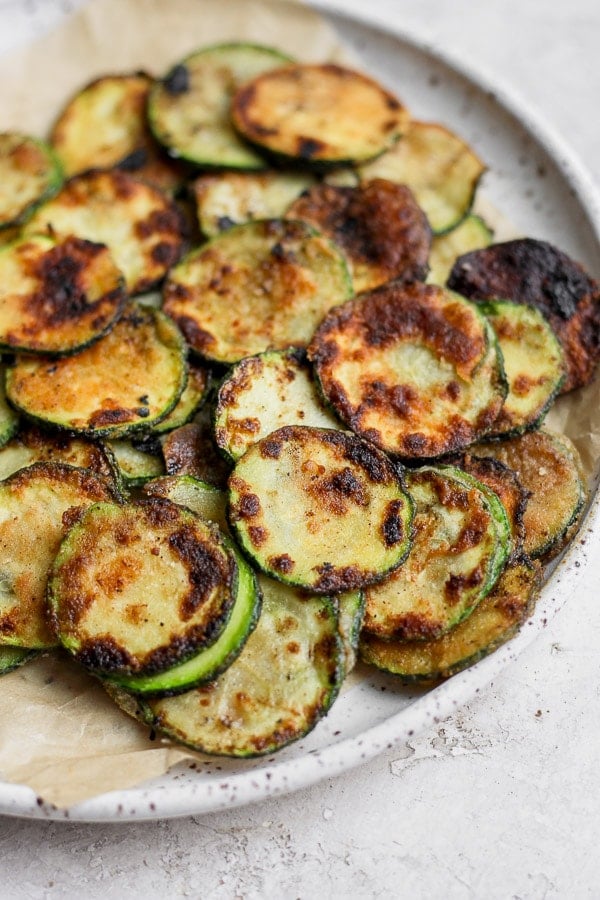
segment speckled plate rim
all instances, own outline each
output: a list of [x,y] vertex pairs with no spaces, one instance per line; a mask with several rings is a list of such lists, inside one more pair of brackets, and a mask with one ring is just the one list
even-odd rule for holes
[[[40,802],[32,790],[22,785],[0,782],[0,814],[29,818],[90,822],[121,822],[150,820],[204,813],[260,801],[306,787],[355,767],[400,743],[432,724],[443,720],[483,689],[539,635],[569,597],[583,587],[590,559],[600,552],[600,495],[595,493],[582,529],[544,588],[534,614],[515,638],[487,658],[430,691],[401,711],[359,735],[278,763],[226,775],[219,783],[156,784],[107,793],[65,809]],[[387,37],[391,36],[450,69],[477,88],[488,93],[495,104],[514,118],[552,159],[585,215],[596,241],[600,245],[600,194],[580,162],[561,137],[522,100],[493,77],[471,67],[431,42],[400,28],[388,25],[370,12],[350,15],[328,6],[326,2],[312,2],[312,6],[330,18],[335,27],[336,20],[365,26]]]

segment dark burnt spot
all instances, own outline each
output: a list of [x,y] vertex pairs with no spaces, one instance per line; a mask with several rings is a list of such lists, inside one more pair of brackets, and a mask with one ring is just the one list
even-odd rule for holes
[[264,138],[279,135],[279,129],[275,127],[269,126],[264,125],[256,121],[253,121],[250,126],[253,135],[259,138]]
[[18,626],[16,622],[11,618],[10,614],[4,614],[0,619],[0,634],[9,636],[13,634],[18,631]]
[[262,440],[259,444],[259,450],[261,457],[266,458],[275,459],[279,458],[283,449],[283,442],[269,437]]
[[168,93],[175,96],[188,92],[190,88],[190,79],[189,72],[186,66],[182,64],[179,64],[174,66],[163,80],[163,86]]
[[440,636],[441,629],[440,623],[429,618],[425,615],[417,613],[406,613],[394,621],[394,638],[401,640],[432,640]]
[[273,258],[279,261],[294,265],[297,264],[297,256],[290,248],[286,248],[281,242],[276,242],[271,248],[270,253]]
[[127,409],[129,408],[111,408],[96,411],[89,417],[89,425],[93,428],[99,428],[108,427],[129,422],[139,417],[137,408]]
[[386,546],[390,547],[402,542],[405,536],[402,517],[405,507],[404,501],[400,500],[394,500],[387,505],[382,526],[382,533]]
[[149,417],[150,413],[150,409],[145,406],[140,406],[135,409],[136,415],[141,418],[145,418]]
[[428,449],[428,441],[427,436],[419,432],[414,432],[404,436],[402,439],[403,452],[405,456],[411,457],[426,456]]
[[461,394],[461,390],[460,386],[457,381],[452,380],[447,384],[446,388],[446,392],[449,398],[454,402],[458,401]]
[[148,163],[149,159],[148,149],[140,147],[130,153],[117,164],[117,168],[123,171],[130,172],[134,172],[144,167]]
[[453,552],[457,553],[461,553],[478,546],[482,541],[488,531],[490,520],[489,515],[482,510],[478,510],[471,516],[469,520],[461,530],[457,539],[453,547]]
[[109,674],[116,672],[128,671],[135,666],[135,661],[125,648],[117,644],[112,636],[107,636],[84,642],[76,654],[76,658],[84,667],[92,670]]
[[191,317],[183,315],[174,316],[176,322],[188,343],[196,350],[200,352],[208,352],[216,343],[215,337],[199,326],[196,320]]
[[463,599],[464,594],[481,585],[483,581],[483,574],[479,566],[470,573],[465,575],[450,574],[444,586],[444,595],[446,603],[450,606],[454,606]]
[[138,237],[142,238],[146,238],[155,233],[168,235],[171,236],[180,234],[182,227],[182,222],[180,214],[174,206],[167,206],[161,208],[155,209],[144,219],[138,221],[135,226],[135,232]]
[[[191,526],[184,526],[169,536],[169,545],[186,567],[191,590],[180,603],[180,614],[183,621],[187,621],[195,615],[201,606],[211,600],[214,593],[219,587],[229,583],[231,575],[223,555],[198,537],[196,530]],[[210,627],[210,621],[206,627]]]
[[244,493],[239,498],[237,505],[237,514],[239,518],[251,518],[257,516],[261,511],[261,506],[260,501],[257,495],[250,493]]
[[[170,526],[178,522],[180,518],[181,512],[180,507],[166,499],[158,498],[153,498],[152,500],[143,502],[145,516],[151,527],[158,529]],[[129,527],[125,523],[122,541],[127,541],[130,533]]]
[[326,562],[314,569],[320,576],[315,582],[313,586],[314,591],[321,594],[336,593],[341,593],[361,587],[366,581],[365,573],[356,566],[335,567],[332,563]]
[[152,260],[158,264],[167,268],[175,264],[179,257],[179,246],[172,243],[160,242],[152,248],[151,253]]
[[225,231],[236,225],[236,222],[228,216],[219,216],[217,219],[217,227],[219,231]]
[[287,554],[280,554],[282,555],[272,556],[267,559],[268,566],[276,572],[283,574],[288,574],[293,571],[295,564],[294,560]]
[[368,496],[363,485],[356,477],[350,468],[346,467],[325,478],[316,478],[308,483],[307,491],[317,499],[319,505],[335,516],[344,516],[348,510],[348,500],[362,507],[368,506]]
[[429,480],[439,504],[447,508],[454,509],[467,510],[470,505],[470,492],[453,479],[435,475],[433,472],[428,479]]
[[78,524],[81,520],[85,511],[85,507],[81,506],[74,506],[63,512],[61,520],[65,530],[71,529],[74,525]]
[[402,109],[402,104],[393,96],[388,94],[386,97],[386,105],[388,109],[396,111]]
[[352,436],[343,435],[346,439],[346,445],[344,453],[344,458],[358,466],[364,471],[370,481],[377,484],[384,483],[394,477],[391,466],[387,459],[382,452],[365,441]]
[[321,152],[327,150],[327,146],[323,141],[310,137],[302,136],[298,136],[296,144],[297,152],[298,157],[302,159],[311,159]]
[[257,548],[263,546],[268,539],[269,533],[266,528],[259,526],[251,526],[248,527],[248,535],[253,545]]

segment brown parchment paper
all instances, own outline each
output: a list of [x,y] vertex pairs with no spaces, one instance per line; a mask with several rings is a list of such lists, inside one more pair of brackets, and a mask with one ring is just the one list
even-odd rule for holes
[[[62,105],[82,85],[101,74],[141,69],[160,75],[173,62],[200,46],[227,40],[246,40],[275,45],[300,59],[349,61],[352,57],[327,23],[312,10],[288,0],[93,0],[55,32],[0,60],[0,131],[12,129],[44,137]],[[198,758],[197,754],[149,740],[147,730],[119,711],[97,683],[57,654],[39,659],[2,678],[0,694],[0,779],[30,786],[44,800],[61,808],[112,790],[126,788],[160,775],[182,760]],[[578,446],[590,478],[600,456],[600,409],[597,384],[557,403],[548,420],[549,426],[566,431]],[[479,210],[496,228],[497,240],[515,235],[511,225],[479,197]]]

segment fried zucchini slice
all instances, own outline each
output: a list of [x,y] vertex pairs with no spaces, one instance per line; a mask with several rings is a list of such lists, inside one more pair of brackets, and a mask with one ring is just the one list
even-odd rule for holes
[[186,376],[185,349],[181,335],[173,322],[160,312],[132,304],[109,334],[74,356],[57,359],[19,357],[6,376],[7,396],[12,405],[33,420],[92,436],[122,437],[146,428],[167,415],[175,405],[184,388]]
[[142,491],[146,496],[165,498],[177,504],[188,508],[205,520],[211,521],[217,524],[223,533],[228,533],[229,527],[226,515],[227,495],[224,491],[193,476],[187,475],[180,476],[166,476],[154,479],[146,483]]
[[0,349],[21,352],[63,355],[72,353],[92,343],[112,328],[122,312],[126,299],[122,274],[115,264],[106,246],[71,236],[62,241],[39,235],[31,235],[0,249]]
[[406,483],[415,508],[413,545],[406,561],[383,582],[366,588],[365,631],[386,640],[428,640],[439,637],[468,616],[494,585],[507,559],[510,548],[510,527],[506,513],[497,496],[474,478],[453,467],[427,467],[406,473]]
[[456,227],[470,211],[478,184],[486,168],[484,164],[467,143],[443,125],[411,121],[401,138],[383,157],[359,169],[361,179],[384,178],[397,183],[407,185],[426,214],[434,234],[442,234]]
[[57,462],[78,468],[86,469],[106,480],[112,485],[116,485],[116,470],[114,458],[105,445],[99,442],[71,436],[63,432],[48,433],[34,427],[26,426],[0,450],[0,480],[4,480],[12,474],[37,462]]
[[558,393],[566,376],[566,367],[561,346],[552,329],[542,313],[534,307],[499,300],[482,304],[481,308],[492,325],[501,350],[508,384],[508,392],[501,411],[492,428],[489,436],[516,435],[535,428],[540,425]]
[[288,218],[301,219],[332,239],[343,250],[351,270],[354,290],[357,293],[373,289],[393,279],[405,281],[424,280],[427,274],[431,239],[431,232],[427,219],[415,200],[409,188],[381,179],[375,179],[353,187],[347,187],[319,184],[307,191],[291,205],[286,214]]
[[236,661],[214,682],[174,698],[142,701],[146,709],[146,721],[154,728],[174,740],[200,752],[233,757],[252,757],[271,753],[308,734],[328,711],[339,690],[343,661],[335,613],[329,601],[323,598],[309,598],[290,588],[260,575],[259,585],[263,594],[262,612],[256,628]]
[[259,219],[282,218],[291,203],[305,190],[313,185],[314,177],[306,173],[269,171],[256,173],[248,172],[225,172],[202,175],[192,183],[191,188],[196,204],[198,221],[202,233],[208,238],[215,237],[235,225]]
[[100,501],[114,500],[114,493],[106,482],[89,472],[59,463],[39,462],[19,471],[0,483],[0,643],[28,648],[43,648],[56,646],[57,639],[47,620],[46,609],[46,587],[49,570],[63,537],[69,526],[82,509]]
[[162,434],[181,427],[189,422],[196,414],[207,396],[211,379],[209,371],[193,362],[188,364],[188,376],[186,385],[176,405],[166,417],[152,426],[152,432]]
[[584,474],[578,452],[570,440],[565,436],[544,430],[526,433],[510,440],[494,441],[476,446],[471,450],[479,455],[487,455],[499,460],[514,471],[528,495],[527,506],[524,513],[525,540],[522,549],[533,558],[547,558],[559,552],[576,529],[587,497]]
[[148,291],[161,280],[167,271],[180,257],[184,233],[183,218],[177,207],[159,189],[134,178],[122,170],[86,172],[69,180],[55,197],[38,208],[26,225],[25,234],[44,233],[61,236],[72,235],[106,245],[124,276],[129,293],[134,294]]
[[310,65],[296,64],[262,74],[241,87],[232,99],[231,114],[234,126],[242,136],[267,153],[317,167],[323,167],[370,160],[387,150],[407,127],[408,112],[396,97],[374,80],[359,72],[333,64]]
[[143,676],[164,673],[214,644],[223,631],[231,614],[237,591],[238,570],[235,559],[218,530],[187,510],[164,499],[153,498],[126,506],[100,502],[88,509],[66,536],[58,552],[48,584],[48,600],[55,631],[63,645],[77,661],[93,672],[114,676]]
[[449,677],[476,663],[513,637],[534,606],[540,579],[540,567],[524,556],[510,564],[501,575],[493,590],[478,605],[468,618],[440,638],[423,641],[387,641],[365,633],[361,636],[359,652],[363,661],[398,676],[405,683],[437,680]]
[[64,172],[69,177],[91,169],[120,168],[167,192],[174,193],[185,181],[185,167],[177,161],[170,159],[153,137],[147,124],[146,107],[150,89],[154,82],[151,77],[142,72],[131,74],[107,75],[93,81],[76,93],[66,105],[55,124],[50,137],[51,143],[62,164]]
[[355,668],[357,661],[360,634],[364,619],[366,603],[364,591],[355,591],[338,595],[334,600],[337,608],[338,624],[338,629],[342,642],[344,653],[344,678]]
[[406,557],[410,544],[412,505],[400,482],[397,472],[384,454],[372,445],[349,433],[303,426],[288,426],[274,432],[252,446],[238,462],[229,480],[229,520],[242,549],[266,573],[284,582],[320,594],[341,593],[380,580]]
[[388,452],[410,459],[435,457],[467,446],[491,428],[501,409],[506,393],[506,385],[500,356],[492,329],[475,305],[454,294],[432,285],[391,283],[332,310],[319,327],[308,350],[322,391],[341,419],[356,432]]
[[234,461],[240,458],[251,445],[284,425],[302,425],[333,429],[340,428],[341,424],[323,404],[314,383],[303,352],[292,348],[284,351],[271,351],[244,359],[232,369],[219,388],[215,412],[215,443]]
[[63,174],[59,163],[51,148],[44,142],[25,135],[12,132],[0,133],[0,183],[2,187],[2,193],[0,197],[0,231],[22,225],[37,206],[57,192],[63,182]]
[[600,356],[600,288],[582,267],[563,252],[547,242],[526,238],[501,243],[465,254],[456,261],[448,280],[449,287],[476,301],[493,300],[499,298],[536,307],[544,314],[562,345],[567,366],[567,376],[560,392],[564,393],[591,382]]
[[141,486],[151,479],[159,477],[164,474],[164,462],[162,456],[151,453],[137,447],[130,441],[122,440],[108,441],[108,446],[115,458],[120,477],[127,487]]
[[265,161],[236,134],[230,120],[230,107],[231,99],[238,87],[261,73],[289,62],[290,58],[273,48],[245,43],[228,43],[200,49],[173,66],[163,79],[157,82],[151,92],[148,107],[149,122],[155,136],[167,148],[172,156],[182,158],[202,167],[212,167],[256,170],[265,169]]
[[329,309],[352,294],[350,275],[341,253],[327,238],[316,233],[304,223],[274,219],[248,223],[231,229],[190,254],[170,272],[164,287],[164,311],[177,322],[193,350],[216,362],[229,364],[262,351],[307,344],[317,324]]
[[479,216],[471,214],[465,217],[457,226],[447,233],[434,236],[432,242],[429,260],[429,272],[427,282],[442,286],[446,283],[453,266],[458,257],[473,250],[481,249],[490,245],[493,240],[493,232],[483,219]]

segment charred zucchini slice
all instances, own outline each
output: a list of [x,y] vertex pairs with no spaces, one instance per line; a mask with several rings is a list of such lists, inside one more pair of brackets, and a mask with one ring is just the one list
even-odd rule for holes
[[562,345],[567,366],[567,377],[562,387],[562,393],[591,382],[600,356],[600,288],[578,263],[549,243],[531,239],[517,239],[468,253],[457,260],[448,279],[449,287],[474,300],[492,300],[500,298],[536,307],[544,314]]
[[96,340],[113,327],[123,308],[126,298],[122,274],[115,264],[106,246],[72,236],[60,242],[48,237],[32,235],[0,249],[0,349],[60,355],[73,353]]
[[429,260],[429,272],[427,282],[440,285],[445,284],[458,257],[471,251],[484,248],[490,245],[493,239],[493,232],[483,219],[479,216],[470,214],[448,233],[437,235],[433,238]]
[[302,426],[288,426],[274,432],[252,446],[238,462],[229,480],[229,519],[242,548],[262,570],[273,577],[319,594],[337,593],[352,590],[382,578],[401,563],[409,549],[412,505],[401,485],[396,469],[376,447],[348,433]]
[[550,556],[558,552],[577,526],[586,498],[585,478],[578,452],[567,436],[545,431],[533,431],[509,440],[493,441],[472,449],[480,455],[490,455],[514,470],[528,496],[528,500],[524,515],[525,536],[523,550],[533,558]]
[[115,459],[121,479],[129,487],[142,485],[148,480],[159,477],[164,474],[164,464],[163,457],[134,446],[131,441],[120,440],[107,442]]
[[201,752],[232,757],[251,757],[271,753],[309,733],[327,712],[338,692],[342,669],[342,654],[335,613],[328,599],[306,597],[270,579],[260,577],[263,605],[259,621],[238,658],[215,682],[176,697],[143,702],[147,712],[146,719],[154,728],[176,741]]
[[225,488],[231,467],[219,452],[214,441],[212,423],[207,411],[204,407],[195,421],[171,432],[161,438],[163,456],[165,461],[165,468],[168,475],[190,475],[217,487]]
[[229,667],[239,655],[257,623],[260,614],[262,598],[253,570],[227,539],[222,539],[235,559],[237,567],[237,581],[234,603],[226,625],[216,640],[209,646],[201,649],[190,658],[164,671],[149,675],[106,676],[112,683],[140,697],[171,696],[187,691],[200,684],[211,682]]
[[134,74],[104,76],[93,81],[80,91],[66,104],[52,130],[51,142],[67,176],[72,176],[91,169],[120,168],[168,192],[173,192],[183,184],[185,177],[184,167],[167,156],[152,136],[146,118],[146,106],[153,79],[143,73],[139,72]]
[[566,374],[564,358],[560,344],[546,319],[537,308],[506,301],[496,301],[483,304],[481,308],[488,318],[495,332],[502,354],[509,390],[500,414],[493,426],[490,435],[515,435],[537,427],[541,423],[560,389]]
[[366,161],[377,156],[390,147],[407,126],[408,112],[397,98],[374,80],[359,72],[333,64],[311,65],[296,64],[262,74],[240,88],[232,100],[231,114],[234,125],[241,135],[262,150],[275,155],[319,167]]
[[432,458],[464,447],[491,428],[501,409],[506,393],[506,387],[501,360],[492,329],[475,306],[459,296],[432,285],[391,283],[332,310],[318,329],[308,350],[322,391],[342,420],[358,433],[387,451],[405,458]]
[[152,480],[144,486],[144,494],[150,497],[158,497],[165,498],[177,504],[188,508],[204,519],[216,523],[223,532],[227,533],[229,529],[226,514],[227,495],[224,491],[193,476],[187,475],[180,476],[166,476]]
[[353,187],[335,186],[323,183],[308,190],[290,206],[286,217],[305,221],[329,237],[343,250],[352,273],[353,286],[356,293],[373,289],[393,279],[405,281],[424,280],[428,270],[427,262],[431,243],[431,231],[425,215],[417,204],[409,188],[381,179],[375,179]]
[[43,142],[28,136],[12,132],[0,133],[0,183],[2,187],[2,193],[0,197],[0,234],[3,229],[23,224],[36,206],[54,194],[60,188],[63,179],[61,167],[51,148]]
[[334,600],[337,607],[338,623],[338,629],[342,642],[344,653],[344,678],[352,671],[356,665],[360,634],[362,627],[365,613],[366,599],[363,591],[356,591],[338,595]]
[[406,561],[383,582],[366,588],[365,631],[384,639],[429,640],[444,634],[469,615],[484,596],[492,589],[506,561],[510,547],[510,528],[506,513],[496,495],[475,479],[452,467],[427,467],[406,473],[406,482],[415,507],[413,546]]
[[128,291],[133,294],[148,291],[161,280],[167,271],[179,258],[183,240],[184,226],[182,216],[175,205],[160,191],[122,171],[93,171],[76,176],[66,183],[56,197],[39,207],[26,226],[26,234],[45,233],[61,236],[72,235],[106,245],[124,275]]
[[413,121],[409,124],[400,140],[384,156],[360,170],[361,179],[384,178],[409,187],[424,211],[435,234],[444,233],[456,227],[470,211],[479,181],[485,170],[485,166],[469,145],[448,129],[440,125]]
[[283,351],[271,351],[252,357],[248,357],[236,365],[222,383],[218,393],[215,416],[215,436],[217,445],[234,461],[240,458],[250,446],[271,432],[285,425],[302,425],[325,428],[340,428],[340,423],[323,405],[313,381],[304,355],[301,351],[290,349]]
[[195,415],[206,398],[210,383],[210,374],[208,370],[194,363],[189,363],[188,368],[188,376],[186,385],[176,405],[166,417],[152,426],[152,431],[159,434],[165,433],[181,427],[189,422]]
[[6,674],[23,665],[27,662],[39,655],[40,651],[17,647],[5,646],[0,646],[0,675]]
[[244,357],[267,350],[307,344],[316,326],[330,308],[350,296],[352,291],[349,273],[342,255],[328,239],[316,233],[304,223],[279,220],[263,220],[235,227],[189,255],[171,271],[164,287],[164,311],[176,321],[193,349],[207,358],[222,363],[231,364]]
[[235,560],[217,529],[204,522],[191,512],[164,499],[153,499],[126,506],[98,502],[86,512],[68,533],[58,552],[49,581],[48,598],[55,630],[63,645],[75,659],[93,672],[110,676],[147,675],[163,673],[214,644],[224,630],[232,610],[237,590],[238,569]]
[[38,462],[56,462],[82,469],[86,469],[108,481],[111,485],[115,484],[116,469],[114,459],[106,446],[94,441],[73,437],[65,433],[54,433],[44,432],[34,427],[25,427],[0,450],[0,480],[3,480],[19,470]]
[[82,509],[99,501],[112,500],[115,496],[105,481],[83,470],[57,463],[40,462],[19,471],[0,483],[0,643],[30,648],[52,647],[57,644],[56,636],[47,622],[46,609],[46,587],[49,570],[65,532]]
[[493,590],[478,605],[469,617],[449,632],[436,639],[423,641],[385,641],[368,634],[361,635],[360,656],[363,661],[400,677],[403,682],[428,681],[446,678],[472,665],[495,650],[512,637],[532,610],[536,597],[540,573],[539,565],[523,557],[510,564],[502,574]]
[[305,173],[269,171],[260,173],[240,172],[226,172],[202,175],[192,183],[191,188],[196,202],[198,222],[202,233],[208,238],[215,237],[235,225],[259,219],[281,218],[294,200],[314,183],[314,177]]
[[161,81],[157,82],[150,95],[148,110],[150,125],[156,137],[174,157],[180,157],[203,167],[222,167],[254,170],[265,168],[265,162],[235,133],[230,120],[230,105],[232,96],[240,85],[267,70],[280,67],[291,60],[274,48],[244,43],[229,43],[201,49],[174,65]]
[[185,348],[180,334],[173,322],[161,313],[131,304],[111,333],[76,355],[55,360],[20,357],[7,372],[7,396],[12,404],[30,418],[75,432],[98,436],[121,437],[148,427],[168,414],[176,403],[184,388],[186,375]]

